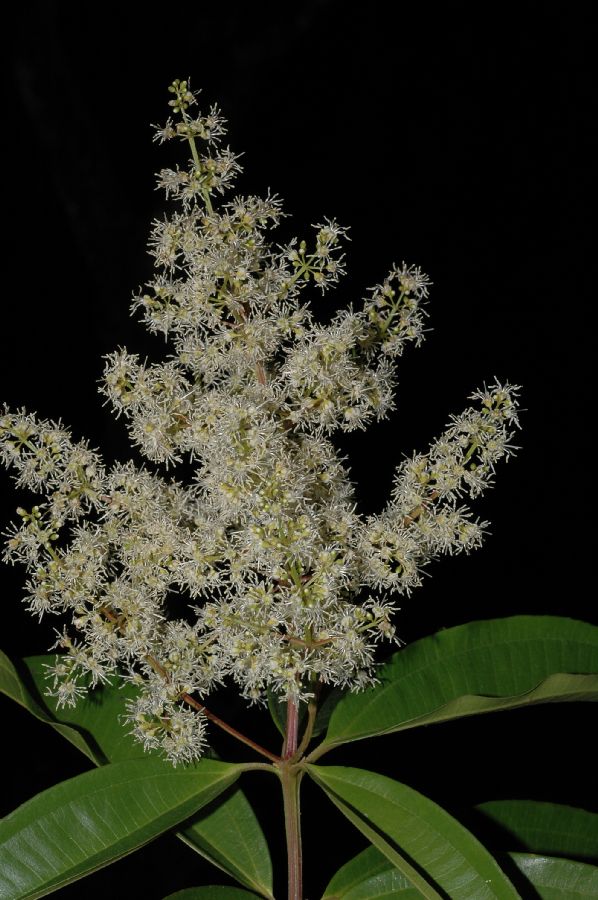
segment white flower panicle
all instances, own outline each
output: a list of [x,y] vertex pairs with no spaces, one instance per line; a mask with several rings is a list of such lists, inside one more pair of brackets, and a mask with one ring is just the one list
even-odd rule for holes
[[[66,614],[51,689],[61,703],[73,704],[89,688],[116,677],[132,681],[139,691],[128,713],[134,732],[148,749],[161,748],[173,762],[196,759],[205,748],[205,716],[195,709],[214,688],[232,678],[248,701],[262,701],[269,691],[301,702],[312,694],[318,682],[358,690],[372,681],[377,641],[394,638],[394,594],[407,594],[420,583],[423,568],[439,554],[469,551],[479,545],[486,527],[461,502],[490,486],[496,461],[512,454],[512,433],[517,424],[515,387],[495,383],[473,395],[476,404],[455,418],[426,454],[417,454],[398,465],[391,501],[381,513],[366,519],[356,510],[351,483],[331,440],[333,431],[361,429],[393,408],[396,360],[409,342],[421,343],[429,281],[417,267],[395,266],[359,307],[337,314],[328,325],[316,324],[302,296],[312,283],[324,292],[344,273],[342,246],[347,231],[331,219],[315,225],[315,242],[292,240],[288,246],[273,245],[267,233],[283,216],[278,198],[238,197],[215,208],[214,196],[225,192],[239,169],[236,157],[220,145],[226,126],[217,108],[193,118],[197,100],[186,81],[171,85],[173,116],[155,135],[160,142],[183,139],[192,153],[187,168],[159,172],[159,184],[179,205],[175,212],[154,224],[149,246],[158,272],[133,304],[150,331],[168,337],[172,355],[152,364],[120,348],[107,358],[101,392],[127,424],[132,441],[151,466],[128,462],[106,471],[99,456],[60,425],[7,409],[0,419],[0,446],[3,460],[15,468],[18,485],[46,495],[29,510],[19,508],[20,523],[8,535],[4,558],[27,565],[26,603],[34,615]],[[191,460],[195,471],[192,483],[180,484],[161,469]]]

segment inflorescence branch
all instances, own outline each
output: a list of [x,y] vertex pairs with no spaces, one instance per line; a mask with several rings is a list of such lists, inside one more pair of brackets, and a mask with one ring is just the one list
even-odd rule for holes
[[[7,408],[0,417],[0,455],[15,471],[17,484],[44,496],[32,508],[18,508],[20,520],[7,535],[5,558],[27,567],[26,604],[35,616],[65,615],[49,689],[61,704],[72,704],[98,684],[122,678],[136,688],[127,713],[128,726],[147,749],[160,749],[175,763],[199,758],[205,746],[208,719],[275,763],[288,766],[307,748],[315,723],[317,693],[324,684],[358,691],[375,681],[377,643],[395,640],[395,599],[420,586],[425,567],[441,554],[468,552],[480,545],[486,528],[462,501],[476,498],[492,483],[497,462],[513,454],[512,437],[517,423],[517,388],[496,382],[472,394],[473,405],[454,417],[426,452],[413,454],[397,466],[390,500],[379,513],[365,517],[356,508],[353,487],[332,439],[335,432],[364,429],[393,410],[397,361],[408,345],[422,342],[430,281],[416,266],[395,265],[361,302],[319,325],[304,297],[314,287],[324,294],[344,275],[343,243],[348,231],[331,218],[316,224],[314,240],[295,238],[281,247],[268,235],[284,215],[277,197],[238,196],[222,201],[240,170],[237,157],[221,144],[227,125],[216,106],[202,114],[187,81],[171,84],[171,118],[155,132],[160,143],[182,140],[192,155],[185,166],[161,169],[157,182],[176,207],[153,225],[148,246],[157,272],[131,304],[150,332],[168,338],[168,356],[158,362],[143,361],[123,348],[108,355],[100,391],[124,422],[143,464],[133,460],[106,468],[98,453],[72,438],[63,425]],[[264,702],[269,693],[288,703],[289,725],[283,759],[259,746],[208,711],[203,702],[220,684],[233,682],[248,702]],[[173,478],[172,469],[186,461],[195,471],[188,484]],[[307,726],[299,738],[299,708],[307,702]],[[289,787],[289,810],[297,802]]]

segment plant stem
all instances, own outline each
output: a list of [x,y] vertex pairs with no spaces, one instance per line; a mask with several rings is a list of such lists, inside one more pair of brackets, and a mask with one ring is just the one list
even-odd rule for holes
[[282,760],[278,767],[282,785],[288,865],[288,900],[302,900],[302,858],[299,793],[299,786],[302,772],[292,763],[297,754],[299,717],[298,710],[298,703],[294,700],[289,698],[287,702],[287,716],[284,743],[282,753]]
[[317,702],[317,696],[315,696],[309,701],[308,708],[308,721],[302,738],[297,748],[296,754],[296,758],[300,759],[303,755],[309,744],[312,736],[316,718],[318,705]]
[[282,753],[282,759],[287,760],[294,756],[297,750],[299,717],[298,716],[298,704],[293,700],[289,698],[287,701],[287,713],[285,737]]
[[[201,163],[193,133],[189,130],[187,136],[196,170],[199,176],[201,173]],[[209,190],[203,186],[201,192],[208,211],[210,215],[213,214],[213,210]],[[181,106],[180,111],[184,121],[189,127],[190,118],[183,106]]]
[[279,767],[283,796],[284,811],[288,866],[288,900],[302,900],[302,851],[300,817],[300,806],[299,791],[302,772],[295,766],[284,761]]

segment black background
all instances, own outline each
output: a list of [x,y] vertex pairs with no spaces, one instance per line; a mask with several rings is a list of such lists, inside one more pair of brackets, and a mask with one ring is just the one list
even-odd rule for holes
[[[177,160],[175,147],[153,145],[149,124],[167,119],[167,86],[173,78],[190,76],[206,106],[216,101],[229,121],[231,148],[243,154],[239,192],[280,194],[292,218],[285,220],[278,240],[310,235],[310,224],[330,216],[351,227],[347,274],[334,294],[313,298],[323,318],[383,278],[393,261],[418,264],[431,276],[430,332],[424,345],[401,359],[397,412],[386,422],[342,439],[365,513],[381,508],[401,454],[424,448],[477,386],[496,377],[522,385],[521,452],[498,472],[497,485],[475,508],[493,523],[485,547],[472,556],[438,562],[423,588],[403,604],[397,630],[406,641],[470,620],[522,613],[567,615],[598,623],[593,585],[594,438],[589,437],[596,403],[588,366],[594,342],[585,290],[590,274],[591,181],[592,34],[584,5],[551,11],[539,4],[500,6],[406,4],[349,6],[337,0],[309,0],[300,4],[173,4],[151,13],[146,5],[33,2],[14,8],[7,19],[3,157],[3,344],[0,399],[64,422],[112,460],[129,457],[126,433],[96,393],[103,355],[120,346],[157,358],[164,348],[129,317],[129,296],[152,275],[145,247],[151,220],[166,208],[152,173]],[[595,763],[589,736],[594,707],[577,704],[499,714],[373,741],[333,754],[329,762],[369,767],[408,782],[466,820],[472,803],[508,796],[552,800],[598,809]],[[227,879],[169,836],[58,894],[63,898],[119,896],[157,900],[177,888]],[[88,767],[72,747],[4,699],[2,813],[46,787]],[[309,785],[305,797],[307,895],[315,898],[337,866],[363,845]],[[14,657],[47,651],[54,622],[35,624],[18,603],[24,573],[3,566],[3,648]],[[260,775],[245,783],[280,858],[279,798]],[[256,711],[237,711],[251,733],[270,741],[274,736]],[[5,475],[1,482],[5,524],[21,500]],[[222,700],[232,718],[238,705],[232,696]]]

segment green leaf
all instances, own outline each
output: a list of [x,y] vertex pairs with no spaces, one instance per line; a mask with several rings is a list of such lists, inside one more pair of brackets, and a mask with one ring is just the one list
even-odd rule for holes
[[[395,897],[399,900],[417,900],[421,895],[412,888],[402,886],[408,883],[378,849],[372,846],[363,851],[351,860],[336,873],[325,890],[322,900],[370,900]],[[598,897],[598,868],[569,860],[513,852],[509,856],[521,873],[535,889],[535,896],[547,900],[575,900]]]
[[240,788],[234,788],[230,793],[211,804],[183,831],[178,836],[197,852],[245,886],[268,898],[273,898],[273,879],[272,864],[266,839],[251,806]]
[[334,687],[329,690],[318,708],[312,736],[313,739],[327,730],[333,711],[340,700],[348,691],[339,687]]
[[321,900],[370,900],[396,897],[402,900],[420,900],[421,895],[375,846],[370,846],[353,858],[338,870],[329,883]]
[[205,760],[187,768],[175,769],[168,763],[148,758],[110,764],[68,780],[33,797],[0,822],[0,896],[9,900],[35,900],[110,863],[141,846],[194,813],[233,783],[243,771],[243,766]]
[[[49,725],[70,742],[89,758],[97,763],[97,756],[95,751],[78,731],[54,720],[31,695],[24,685],[11,661],[4,653],[0,650],[0,691],[26,709],[39,720]],[[50,657],[44,657],[45,661],[49,661]]]
[[[177,835],[190,847],[245,886],[268,898],[272,897],[272,866],[267,843],[259,823],[249,803],[240,788],[235,788],[213,802]],[[128,700],[134,698],[136,690],[131,684],[120,686],[107,685],[93,691],[73,708],[58,709],[53,698],[43,698],[53,713],[58,717],[84,730],[101,755],[101,761],[117,762],[135,758],[148,758],[141,744],[130,735],[122,722]],[[52,655],[27,658],[25,662],[38,689],[42,692],[46,686],[44,665],[55,660]]]
[[533,853],[551,856],[563,856],[576,859],[598,860],[598,814],[573,807],[545,802],[525,800],[498,800],[480,804],[476,808],[483,816],[505,829],[509,835],[503,843],[510,842],[504,849],[513,849],[517,844]]
[[[127,711],[127,701],[134,699],[138,690],[130,683],[119,685],[100,685],[81,698],[75,707],[58,707],[55,698],[44,696],[47,685],[45,665],[53,664],[56,657],[52,654],[26,658],[24,662],[45,704],[53,716],[60,721],[74,726],[86,735],[89,742],[96,748],[94,761],[98,764],[148,757],[141,744],[128,733],[129,729],[123,722],[123,717]],[[154,754],[154,758],[160,758],[158,754]]]
[[[399,900],[417,900],[421,895],[408,885],[403,877],[377,848],[372,846],[358,854],[336,873],[325,890],[322,900],[370,900],[395,897]],[[545,900],[575,900],[598,897],[598,868],[575,861],[518,853],[508,855],[521,873],[535,889],[535,896]]]
[[254,894],[238,888],[216,885],[207,886],[185,889],[177,892],[168,896],[163,900],[243,900],[250,897],[257,897]]
[[512,884],[493,858],[474,836],[440,807],[408,786],[372,772],[352,768],[308,765],[306,770],[350,821],[402,872],[424,897],[436,899],[447,895],[453,900],[514,900],[519,897]]
[[535,896],[545,900],[579,900],[583,898],[594,900],[598,897],[598,867],[575,861],[528,854],[513,853],[509,855],[519,870],[533,886],[536,892]]
[[315,751],[313,759],[332,747],[346,742],[471,715],[551,701],[582,700],[598,700],[598,627],[566,618],[537,616],[520,616],[511,618],[470,623],[445,630],[416,642],[395,654],[376,674],[381,683],[361,694],[346,694],[333,709],[325,741]]

